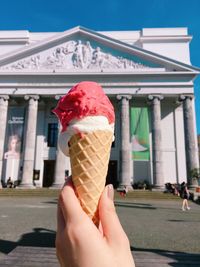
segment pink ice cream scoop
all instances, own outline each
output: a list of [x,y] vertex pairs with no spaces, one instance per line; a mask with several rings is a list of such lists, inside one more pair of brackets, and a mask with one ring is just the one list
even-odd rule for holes
[[114,123],[115,119],[114,109],[109,99],[105,94],[102,88],[98,83],[89,81],[83,81],[72,87],[70,91],[64,96],[60,99],[57,106],[54,110],[54,112],[58,117],[61,123],[62,127],[62,132],[66,131],[69,124],[73,119],[79,120],[85,117],[90,116],[105,116],[108,120],[109,124]]
[[61,149],[66,156],[69,156],[69,150],[68,143],[71,137],[75,134],[79,134],[82,136],[86,133],[90,133],[99,130],[105,130],[110,131],[114,134],[114,127],[115,115],[113,106],[101,87],[98,83],[89,81],[83,81],[72,87],[68,93],[60,99],[54,112],[58,117],[62,126],[61,132],[59,136],[59,145]]

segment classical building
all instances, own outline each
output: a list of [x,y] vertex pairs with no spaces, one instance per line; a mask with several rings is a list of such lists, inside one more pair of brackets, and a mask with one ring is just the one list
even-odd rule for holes
[[33,187],[33,179],[35,185],[39,187],[60,187],[63,183],[65,175],[70,174],[70,166],[69,159],[64,156],[57,145],[58,121],[52,111],[60,97],[65,94],[74,84],[84,80],[96,81],[101,84],[114,106],[116,113],[115,140],[112,147],[107,181],[120,186],[130,186],[135,181],[146,180],[157,188],[162,188],[166,182],[179,183],[188,179],[190,170],[199,166],[194,105],[194,88],[193,81],[199,73],[199,69],[191,65],[189,45],[192,37],[188,35],[187,28],[145,29],[138,31],[97,32],[81,27],[76,27],[66,31],[57,33],[34,33],[27,31],[0,31],[0,119],[1,123],[0,138],[0,169],[1,179],[4,183],[10,178],[14,180],[21,180],[21,187]]

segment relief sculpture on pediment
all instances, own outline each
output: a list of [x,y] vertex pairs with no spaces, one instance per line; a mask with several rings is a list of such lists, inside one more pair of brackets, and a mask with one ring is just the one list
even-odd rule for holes
[[99,46],[93,47],[89,41],[84,41],[79,40],[77,41],[69,41],[61,45],[47,50],[27,58],[18,61],[14,63],[3,66],[0,69],[9,70],[37,70],[52,69],[50,70],[63,69],[74,70],[78,69],[87,70],[85,69],[92,70],[115,69],[122,69],[126,70],[135,69],[147,69],[151,68],[140,63],[135,62],[127,58],[119,56],[115,56],[109,53],[104,52]]

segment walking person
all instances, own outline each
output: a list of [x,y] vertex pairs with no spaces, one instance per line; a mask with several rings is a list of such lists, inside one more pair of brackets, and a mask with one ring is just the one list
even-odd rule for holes
[[189,195],[189,191],[186,183],[184,181],[181,185],[181,196],[183,200],[182,205],[182,211],[189,210],[190,210],[189,204],[188,203]]

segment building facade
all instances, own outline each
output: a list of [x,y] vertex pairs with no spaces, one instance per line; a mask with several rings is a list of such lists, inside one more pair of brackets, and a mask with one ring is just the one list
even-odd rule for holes
[[81,81],[95,81],[101,84],[114,106],[116,115],[115,134],[115,140],[112,146],[107,181],[112,183],[116,186],[131,186],[134,182],[146,180],[156,188],[163,188],[166,182],[177,183],[184,181],[190,182],[188,173],[191,169],[199,167],[194,106],[194,88],[193,81],[199,73],[199,69],[191,65],[189,45],[192,38],[188,35],[187,28],[145,29],[137,31],[97,32],[82,27],[78,27],[59,33],[33,33],[26,31],[0,31],[0,116],[1,120],[0,143],[0,168],[1,180],[5,183],[8,179],[21,180],[21,187],[33,187],[33,179],[35,185],[39,187],[60,187],[63,183],[64,177],[70,173],[70,160],[64,156],[57,145],[57,139],[59,128],[58,121],[52,110],[61,96],[65,94],[75,84]]

